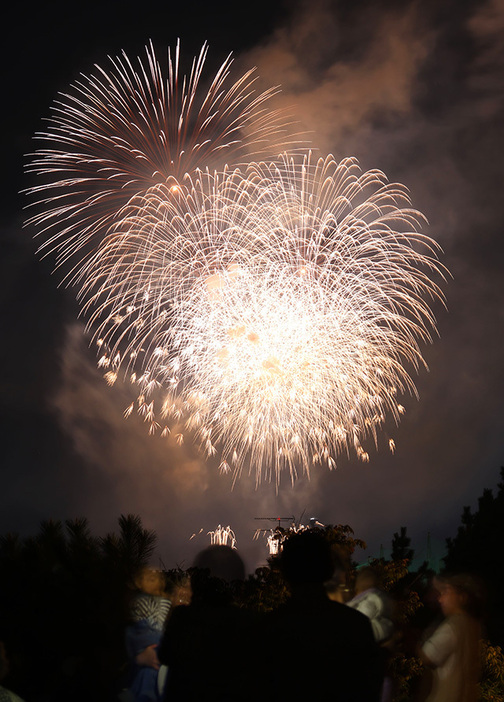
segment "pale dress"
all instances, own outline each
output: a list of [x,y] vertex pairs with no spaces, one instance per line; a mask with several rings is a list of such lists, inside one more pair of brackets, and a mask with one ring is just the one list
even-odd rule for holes
[[448,617],[425,642],[422,647],[423,653],[434,667],[432,689],[426,702],[476,702],[478,695],[477,683],[479,678],[480,666],[480,645],[481,631],[479,622],[466,614],[456,614]]

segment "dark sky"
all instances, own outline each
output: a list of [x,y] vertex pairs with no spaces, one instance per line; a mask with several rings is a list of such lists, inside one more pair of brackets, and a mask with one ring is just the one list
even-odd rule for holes
[[[115,528],[120,513],[139,513],[147,527],[156,529],[160,539],[159,555],[167,567],[189,563],[195,551],[208,543],[206,535],[189,542],[191,533],[231,525],[250,569],[266,557],[265,545],[252,540],[258,516],[314,516],[324,523],[349,523],[370,548],[361,557],[378,555],[380,544],[389,547],[393,532],[406,525],[419,554],[425,555],[428,532],[436,551],[456,531],[463,505],[475,505],[484,487],[495,487],[504,457],[504,412],[502,240],[503,232],[504,1],[398,2],[316,2],[194,3],[88,3],[84,6],[51,2],[27,13],[18,3],[2,46],[3,92],[1,312],[2,316],[1,375],[2,489],[0,496],[0,532],[34,533],[42,519],[87,516],[96,534]],[[314,470],[311,481],[302,478],[292,487],[285,483],[278,496],[270,483],[258,487],[246,476],[231,490],[231,478],[219,474],[190,448],[181,449],[146,435],[143,425],[123,420],[122,411],[127,402],[120,387],[106,387],[79,320],[73,291],[60,288],[50,260],[40,261],[29,231],[22,229],[24,198],[17,192],[28,184],[23,173],[24,155],[58,91],[123,49],[133,58],[151,38],[159,50],[180,40],[186,55],[195,54],[206,39],[210,46],[210,70],[233,51],[238,70],[256,66],[265,86],[281,84],[280,106],[289,105],[321,153],[357,157],[363,168],[378,168],[410,189],[413,203],[430,221],[428,232],[444,248],[443,262],[454,276],[445,289],[448,309],[435,308],[440,338],[423,351],[430,370],[416,378],[420,399],[403,398],[407,411],[399,428],[390,428],[397,446],[396,454],[371,452],[371,462],[341,461],[336,471]]]

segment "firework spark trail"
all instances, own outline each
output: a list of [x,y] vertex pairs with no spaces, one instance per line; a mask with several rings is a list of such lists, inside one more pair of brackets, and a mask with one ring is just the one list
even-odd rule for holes
[[31,220],[43,230],[44,248],[58,250],[59,262],[72,261],[71,278],[100,352],[99,364],[109,385],[127,374],[139,393],[124,415],[137,411],[153,433],[172,434],[180,445],[188,433],[209,457],[219,454],[220,467],[239,476],[244,467],[278,485],[284,471],[294,480],[300,471],[309,474],[313,464],[322,463],[333,469],[341,452],[367,460],[366,440],[378,445],[379,432],[388,417],[397,423],[404,410],[397,397],[416,391],[406,365],[417,371],[424,363],[419,345],[430,342],[435,323],[429,304],[444,297],[434,278],[444,279],[436,243],[420,232],[424,217],[412,208],[406,188],[388,182],[380,171],[361,172],[355,159],[334,160],[286,153],[273,160],[204,171],[205,161],[222,152],[243,158],[248,149],[274,143],[280,132],[280,117],[263,109],[271,92],[252,98],[250,72],[224,91],[230,64],[225,61],[206,96],[198,102],[198,87],[206,52],[204,47],[183,87],[178,84],[179,49],[165,79],[152,50],[148,51],[148,66],[136,73],[127,57],[113,61],[114,71],[81,82],[77,97],[66,97],[57,111],[53,131],[44,136],[58,148],[40,150],[30,168],[49,179],[31,191],[46,208]]
[[180,48],[178,43],[173,55],[168,48],[168,69],[164,71],[151,44],[146,50],[146,60],[133,64],[125,53],[120,57],[110,58],[111,69],[107,71],[96,65],[96,75],[84,76],[55,103],[48,130],[35,135],[46,144],[34,154],[27,170],[37,174],[42,181],[28,191],[36,204],[45,206],[27,222],[36,226],[44,237],[41,251],[58,250],[60,266],[72,260],[78,272],[89,245],[92,249],[116,220],[117,214],[130,199],[158,183],[165,183],[171,176],[181,179],[201,165],[215,167],[216,163],[244,162],[261,155],[274,156],[286,147],[288,123],[286,114],[268,109],[268,103],[278,90],[274,88],[258,93],[255,88],[256,77],[252,68],[233,83],[230,78],[231,56],[226,59],[215,75],[207,92],[201,91],[200,86],[208,48],[203,46],[198,57],[194,59],[188,76],[180,77]]
[[211,545],[221,545],[228,546],[233,549],[236,549],[236,537],[234,532],[229,525],[225,528],[220,525],[217,526],[216,530],[208,532],[211,540]]

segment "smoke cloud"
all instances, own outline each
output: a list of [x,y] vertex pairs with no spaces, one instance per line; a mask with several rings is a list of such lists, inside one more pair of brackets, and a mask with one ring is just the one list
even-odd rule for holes
[[[217,462],[204,461],[191,443],[178,446],[173,437],[148,436],[147,426],[137,417],[124,418],[122,414],[133,398],[125,382],[108,389],[80,324],[68,324],[62,348],[60,376],[52,401],[61,427],[79,461],[52,477],[59,482],[55,502],[67,496],[73,514],[86,514],[96,532],[113,529],[120,513],[140,514],[146,527],[156,529],[160,539],[159,556],[167,567],[189,564],[197,551],[208,544],[207,532],[220,525],[233,528],[250,571],[267,557],[265,540],[252,541],[254,531],[272,524],[256,517],[318,518],[321,523],[348,523],[369,545],[363,557],[377,556],[380,544],[389,545],[394,531],[405,524],[419,553],[423,550],[429,530],[436,545],[455,533],[463,505],[474,504],[484,487],[494,486],[503,457],[502,426],[504,411],[502,244],[503,211],[501,203],[504,87],[504,1],[436,2],[343,3],[319,0],[293,4],[290,16],[260,43],[237,57],[239,68],[257,66],[262,88],[281,84],[276,107],[289,109],[317,153],[358,157],[363,169],[378,168],[410,189],[413,203],[430,221],[428,233],[444,247],[443,262],[452,275],[446,286],[447,308],[435,307],[441,337],[424,353],[431,372],[422,371],[417,379],[420,400],[404,397],[407,412],[400,426],[387,426],[383,439],[394,438],[397,452],[370,450],[370,464],[360,464],[342,457],[335,472],[315,467],[310,481],[303,477],[292,486],[286,480],[277,495],[274,484],[257,485],[246,473],[233,485],[232,476],[219,474]],[[50,496],[44,496],[46,511],[50,511]]]

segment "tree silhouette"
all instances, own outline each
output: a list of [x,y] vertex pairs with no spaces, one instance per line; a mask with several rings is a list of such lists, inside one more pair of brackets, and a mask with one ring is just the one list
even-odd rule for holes
[[156,533],[143,528],[140,517],[133,515],[120,515],[118,534],[110,533],[103,537],[93,537],[87,520],[83,518],[64,522],[49,520],[42,522],[37,536],[23,539],[13,533],[0,537],[0,567],[2,574],[0,585],[0,640],[4,640],[14,664],[11,677],[18,694],[27,699],[35,699],[36,695],[50,694],[53,701],[89,699],[108,701],[125,663],[124,634],[128,586],[136,570],[147,563],[152,556],[156,543]]
[[504,540],[504,466],[500,471],[501,480],[498,484],[496,494],[490,489],[485,489],[478,501],[478,507],[474,514],[469,506],[464,506],[461,518],[461,524],[455,537],[446,539],[447,553],[444,561],[447,571],[467,571],[480,576],[488,588],[488,631],[492,641],[504,646],[504,605],[501,591],[504,580],[504,561],[501,556],[502,544]]
[[406,560],[409,562],[413,561],[414,550],[410,548],[411,539],[407,535],[407,527],[402,526],[400,529],[400,533],[396,532],[394,533],[392,543],[391,559],[394,561],[402,561]]

